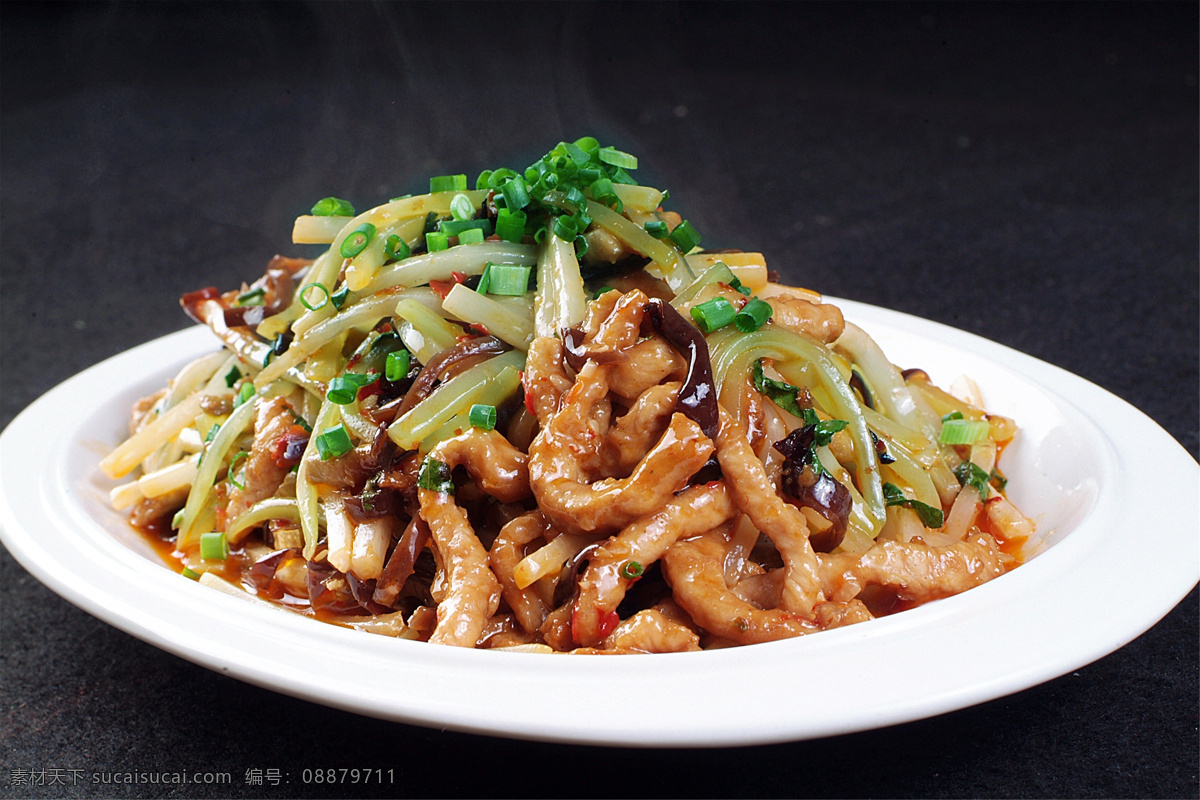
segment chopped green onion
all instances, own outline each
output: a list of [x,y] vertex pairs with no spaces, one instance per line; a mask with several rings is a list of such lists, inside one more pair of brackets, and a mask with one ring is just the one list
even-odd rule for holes
[[497,411],[494,405],[474,404],[469,411],[469,421],[472,426],[485,430],[494,430],[497,419]]
[[635,580],[643,575],[644,571],[643,565],[639,562],[635,560],[630,560],[623,565],[620,573],[622,577],[628,580]]
[[598,140],[590,136],[586,136],[578,139],[574,142],[575,146],[590,154],[595,153],[600,147]]
[[265,290],[262,286],[238,295],[235,302],[236,306],[261,306],[265,305]]
[[673,229],[668,237],[677,245],[682,253],[687,254],[699,244],[701,238],[689,221],[685,220]]
[[573,242],[576,255],[577,258],[582,259],[586,254],[589,247],[588,240],[582,235],[577,235]]
[[243,383],[238,392],[236,397],[235,406],[239,406],[251,399],[256,395],[256,389],[253,382],[248,381]]
[[349,294],[349,287],[344,285],[341,289],[331,295],[330,299],[336,309],[340,310],[344,306]]
[[715,297],[707,301],[691,308],[690,313],[692,318],[703,333],[708,334],[725,326],[734,321],[737,311],[729,301],[722,297]]
[[459,244],[474,244],[481,243],[486,239],[482,228],[475,227],[464,230],[458,234],[458,240]]
[[467,181],[465,173],[456,175],[448,175],[431,177],[430,182],[430,192],[433,193],[449,191],[466,191],[467,187]]
[[215,437],[220,428],[220,424],[213,424],[209,430],[204,440],[205,443],[211,442]]
[[355,216],[355,211],[354,206],[347,201],[334,197],[327,197],[318,201],[311,209],[311,214],[315,216]]
[[434,231],[426,233],[426,240],[427,250],[431,252],[443,251],[449,248],[448,236],[444,233]]
[[353,444],[343,424],[339,423],[338,425],[326,429],[315,439],[320,459],[324,461],[344,455],[353,449]]
[[[624,169],[619,167],[614,170],[611,177],[614,183],[618,184],[637,185],[637,181],[632,178]],[[663,193],[663,201],[667,200],[668,194],[665,190]]]
[[527,184],[521,176],[517,175],[505,182],[501,187],[501,192],[507,208],[513,211],[519,211],[523,209],[529,204],[530,200]]
[[377,232],[376,226],[367,222],[361,224],[345,237],[340,248],[340,253],[343,258],[352,258],[360,254],[366,247]]
[[628,153],[617,150],[612,147],[601,147],[597,152],[600,161],[618,168],[627,169],[636,169],[638,165],[638,161],[636,157]]
[[235,469],[242,461],[247,459],[250,455],[245,451],[239,451],[231,461],[227,472],[229,483],[239,489],[244,489],[245,485],[234,476]]
[[388,381],[397,381],[401,380],[407,376],[410,368],[410,353],[406,350],[398,350],[388,354],[385,364],[385,376]]
[[392,260],[403,260],[409,257],[411,252],[409,245],[398,235],[392,234],[385,239],[384,249],[386,256]]
[[452,479],[452,473],[448,465],[441,461],[428,457],[426,457],[419,468],[417,484],[419,488],[437,492],[441,494],[454,495],[454,485]]
[[491,188],[490,182],[492,178],[493,172],[492,170],[483,170],[476,179],[475,186],[476,190],[482,190]]
[[368,374],[348,372],[334,378],[329,382],[326,399],[335,404],[342,405],[347,405],[355,401],[359,390],[373,382],[378,378],[377,374]]
[[[330,302],[330,292],[322,283],[313,283],[307,285],[301,289],[299,297],[302,304],[306,308],[311,311],[315,311],[320,309]],[[318,289],[323,295],[321,302],[315,305],[309,302],[306,296],[310,289]]]
[[964,419],[962,412],[957,410],[948,413],[942,416],[943,423],[952,420],[960,420]]
[[170,525],[171,529],[178,530],[182,524],[185,509],[181,508],[173,516]]
[[504,241],[514,243],[521,243],[524,233],[527,217],[525,211],[513,210],[509,207],[498,210],[495,225],[495,231]]
[[743,306],[736,316],[734,322],[739,331],[748,333],[758,330],[771,316],[774,310],[768,303],[758,298],[753,298]]
[[235,365],[233,365],[224,377],[227,388],[232,388],[242,376],[240,369]]
[[491,234],[492,230],[492,224],[490,220],[484,219],[477,220],[444,220],[439,223],[438,227],[438,231],[448,236],[458,236],[463,232],[469,230],[476,229],[481,231],[485,237]]
[[475,206],[467,196],[463,194],[457,194],[450,203],[450,210],[453,217],[458,220],[468,220],[472,218],[476,211]]
[[181,575],[192,580],[199,580],[200,575],[194,571],[189,568],[185,567],[181,571]]
[[944,422],[939,439],[939,444],[956,445],[971,445],[986,441],[991,427],[987,421],[975,421],[963,419],[952,419]]
[[565,242],[571,242],[580,232],[576,227],[576,221],[573,217],[566,215],[561,215],[555,218],[553,225],[553,234]]
[[645,223],[644,230],[656,239],[664,239],[668,237],[670,233],[667,223],[661,220],[650,220]]
[[488,278],[487,293],[495,295],[516,296],[524,295],[527,291],[532,268],[528,266],[503,264],[491,264],[487,269]]
[[200,535],[199,549],[200,557],[206,561],[225,561],[229,555],[229,545],[224,532],[207,532]]
[[749,288],[744,286],[741,282],[740,279],[735,276],[732,281],[728,284],[731,288],[746,296],[750,296],[751,292]]
[[942,509],[936,508],[917,500],[907,498],[899,487],[889,482],[884,482],[882,487],[885,506],[898,506],[910,508],[915,512],[923,525],[927,528],[934,529],[942,527],[944,523],[944,513]]
[[481,294],[487,294],[490,286],[490,273],[493,263],[489,261],[485,265],[475,292]]

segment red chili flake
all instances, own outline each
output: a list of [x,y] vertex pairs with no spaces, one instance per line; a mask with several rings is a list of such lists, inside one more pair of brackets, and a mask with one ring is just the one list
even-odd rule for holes
[[601,638],[607,637],[615,628],[619,624],[620,619],[616,611],[614,610],[608,612],[601,617],[599,633]]
[[377,376],[374,381],[359,388],[355,399],[360,402],[369,396],[382,392],[380,379]]
[[429,280],[429,285],[438,295],[444,301],[449,292],[456,284],[452,282],[437,280]]
[[464,273],[460,271],[452,271],[451,276],[454,282],[460,284],[464,284],[468,281],[468,276]]

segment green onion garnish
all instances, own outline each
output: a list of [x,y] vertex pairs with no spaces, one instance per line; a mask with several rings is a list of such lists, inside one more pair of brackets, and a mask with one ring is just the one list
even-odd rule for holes
[[701,238],[689,221],[685,220],[673,229],[668,237],[677,245],[682,253],[686,254],[696,247],[701,240]]
[[452,479],[452,473],[448,465],[441,461],[428,457],[422,462],[418,475],[417,483],[419,488],[437,492],[441,494],[454,495],[454,485]]
[[362,252],[377,232],[376,226],[368,222],[360,225],[344,238],[340,248],[340,253],[343,258],[353,258]]
[[347,405],[355,401],[359,390],[376,380],[378,374],[368,374],[348,372],[333,378],[329,383],[326,397],[330,402],[340,405]]
[[324,461],[344,455],[353,449],[353,444],[343,424],[339,423],[338,425],[328,428],[317,437],[316,443],[320,459]]
[[235,400],[235,407],[241,405],[256,396],[256,388],[252,382],[247,381],[240,387]]
[[797,398],[800,388],[791,384],[766,377],[763,366],[763,358],[755,360],[752,370],[753,382],[756,390],[774,402],[781,408],[797,417],[804,418],[805,409],[799,405]]
[[667,223],[660,220],[650,220],[646,222],[644,227],[647,233],[657,239],[664,239],[668,237],[670,233]]
[[430,192],[433,193],[449,191],[466,191],[467,187],[467,181],[465,173],[456,175],[448,175],[431,177],[430,182]]
[[315,216],[355,216],[355,211],[354,206],[347,201],[334,197],[327,197],[318,201],[311,209],[311,214]]
[[341,289],[331,295],[330,299],[336,309],[340,310],[344,306],[349,294],[349,287],[344,285]]
[[481,231],[485,237],[491,234],[492,230],[492,224],[490,220],[483,219],[477,220],[444,220],[439,223],[438,227],[438,231],[448,236],[459,236],[463,232],[468,230],[477,229]]
[[426,244],[428,252],[434,252],[443,251],[449,248],[448,237],[445,233],[435,231],[426,233]]
[[758,330],[771,316],[774,310],[768,303],[758,298],[752,298],[736,315],[734,321],[738,330],[744,333],[748,333]]
[[527,217],[525,212],[508,208],[498,209],[495,225],[495,233],[501,237],[504,241],[514,243],[521,243],[524,233]]
[[490,264],[487,270],[488,282],[486,292],[494,295],[517,296],[524,295],[527,291],[532,268],[528,266],[503,264]]
[[635,560],[630,560],[623,565],[620,572],[621,576],[628,580],[635,580],[643,575],[644,569],[641,563]]
[[910,508],[915,512],[923,525],[927,528],[934,529],[942,527],[944,523],[944,513],[941,508],[936,508],[916,500],[907,498],[899,487],[892,483],[886,482],[882,486],[885,506],[898,506]]
[[521,176],[517,175],[508,180],[502,185],[501,190],[507,208],[513,211],[518,211],[523,209],[529,204],[530,200],[527,184]]
[[552,228],[554,235],[565,242],[572,242],[580,232],[577,228],[575,218],[567,215],[560,215],[554,219]]
[[171,529],[178,530],[182,524],[185,509],[181,508],[173,516],[171,522]]
[[476,210],[474,205],[466,195],[462,194],[457,194],[450,203],[450,210],[453,217],[457,220],[470,220],[474,215]]
[[265,288],[259,287],[241,294],[236,299],[235,304],[242,307],[249,306],[261,306],[265,305]]
[[[306,308],[311,311],[315,311],[320,309],[330,302],[330,292],[322,283],[313,283],[307,285],[301,289],[299,297],[302,304]],[[323,296],[318,304],[314,305],[308,300],[306,296],[312,288],[320,291]]]
[[715,297],[691,308],[690,313],[692,318],[703,333],[707,334],[726,326],[734,320],[738,312],[729,301],[722,297]]
[[636,169],[638,164],[637,158],[631,154],[620,151],[612,147],[602,147],[598,149],[597,154],[601,162],[623,169]]
[[397,381],[401,380],[407,376],[410,368],[410,353],[406,350],[398,350],[388,354],[385,364],[385,376],[388,381]]
[[941,433],[938,440],[940,444],[953,445],[971,445],[987,441],[990,430],[990,424],[986,421],[975,421],[963,419],[952,419],[944,422]]
[[240,369],[235,365],[233,365],[224,377],[227,388],[232,388],[242,376]]
[[459,244],[474,244],[481,243],[485,240],[485,236],[483,230],[477,227],[473,227],[462,231],[458,235],[458,240]]
[[750,289],[742,284],[739,278],[735,276],[731,282],[728,285],[735,290],[747,297],[751,295]]
[[409,245],[398,235],[392,234],[385,239],[384,248],[386,256],[391,260],[403,260],[409,257],[411,253]]
[[224,532],[207,532],[200,535],[199,553],[202,559],[208,561],[225,561],[229,555],[229,545]]
[[469,421],[472,426],[485,430],[494,430],[497,418],[497,411],[494,405],[476,404],[471,407],[469,414]]
[[186,566],[181,571],[181,575],[192,580],[199,580],[200,575]]
[[964,419],[962,412],[957,410],[948,413],[942,416],[942,421],[945,422],[952,420],[959,420]]

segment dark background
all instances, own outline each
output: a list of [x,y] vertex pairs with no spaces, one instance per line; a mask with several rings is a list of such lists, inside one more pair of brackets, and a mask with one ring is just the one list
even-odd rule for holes
[[[188,324],[175,301],[186,290],[254,279],[274,252],[304,254],[289,243],[292,219],[326,194],[347,197],[361,209],[425,185],[428,175],[526,165],[563,138],[591,134],[641,157],[640,180],[667,189],[710,246],[761,250],[789,282],[935,319],[1009,345],[1082,375],[1142,408],[1196,456],[1198,445],[1198,13],[1196,4],[739,4],[147,4],[0,5],[1,427],[48,388],[97,361]],[[184,787],[175,796],[372,794],[506,796],[1198,796],[1196,591],[1152,630],[1112,656],[1037,688],[938,718],[834,739],[722,751],[620,750],[520,742],[414,728],[338,712],[239,683],[166,654],[89,617],[45,589],[0,549],[0,794],[153,796],[155,787],[14,787],[12,769],[231,771],[232,787]],[[342,788],[299,783],[303,767],[394,768],[397,783]],[[1130,546],[1154,546],[1154,508],[1161,502],[1198,503],[1193,498],[1144,498],[1146,527],[1130,533]],[[288,786],[246,786],[245,771],[277,767],[292,778]],[[1132,576],[1097,603],[1125,603],[1150,576]],[[769,686],[746,702],[771,702]]]

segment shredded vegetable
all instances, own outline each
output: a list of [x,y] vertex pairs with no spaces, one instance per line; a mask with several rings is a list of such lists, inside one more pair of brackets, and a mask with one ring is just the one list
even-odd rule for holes
[[985,411],[977,385],[962,380],[966,392],[941,390],[919,369],[897,368],[875,341],[817,293],[772,281],[761,253],[706,252],[696,226],[664,207],[667,193],[635,182],[636,156],[588,137],[561,143],[526,169],[486,169],[470,188],[465,172],[433,176],[426,194],[396,198],[361,212],[340,197],[321,198],[293,227],[294,242],[325,248],[312,260],[275,258],[259,281],[223,293],[207,288],[181,298],[186,313],[215,332],[222,350],[187,364],[167,387],[135,404],[130,436],[99,463],[115,485],[111,501],[147,533],[171,542],[180,573],[203,584],[357,630],[434,643],[535,652],[662,652],[753,644],[853,624],[969,589],[1012,569],[1033,526],[1009,500],[998,459],[1018,431],[1015,422]]

